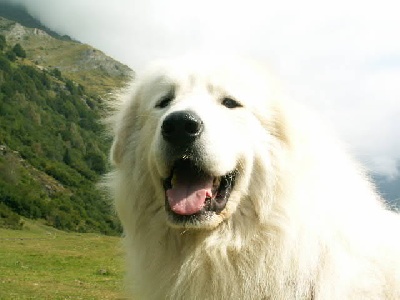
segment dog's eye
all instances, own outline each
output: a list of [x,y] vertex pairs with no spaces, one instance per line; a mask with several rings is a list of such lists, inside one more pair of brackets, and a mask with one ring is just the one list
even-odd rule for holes
[[173,92],[170,92],[170,93],[162,97],[161,98],[157,103],[155,106],[157,108],[163,108],[167,107],[174,98],[175,96]]
[[226,97],[224,98],[223,98],[221,103],[226,107],[229,108],[233,109],[232,108],[242,107],[242,105],[237,101],[231,98],[227,97]]

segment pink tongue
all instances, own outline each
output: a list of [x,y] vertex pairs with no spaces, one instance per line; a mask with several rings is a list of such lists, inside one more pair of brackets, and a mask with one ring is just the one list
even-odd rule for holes
[[213,178],[204,178],[195,182],[187,181],[181,182],[179,181],[174,184],[172,188],[166,191],[169,204],[173,212],[180,215],[191,215],[199,212],[203,207],[205,203],[206,197],[212,197]]

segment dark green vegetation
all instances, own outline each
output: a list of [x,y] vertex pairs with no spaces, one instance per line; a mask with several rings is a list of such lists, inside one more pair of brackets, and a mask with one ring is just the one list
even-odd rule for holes
[[122,258],[119,238],[89,233],[82,234],[74,233],[68,233],[44,226],[38,222],[26,221],[25,230],[12,230],[0,229],[0,299],[108,299],[123,299],[122,288],[123,271],[121,266]]
[[95,93],[87,92],[85,87],[72,80],[57,69],[38,68],[27,58],[25,50],[19,43],[9,44],[4,36],[0,35],[0,226],[18,228],[22,226],[19,216],[35,219],[44,219],[46,223],[59,229],[82,232],[98,232],[106,234],[119,234],[120,227],[105,197],[95,188],[95,184],[107,169],[107,152],[111,141],[105,137],[103,127],[99,121],[106,102]]

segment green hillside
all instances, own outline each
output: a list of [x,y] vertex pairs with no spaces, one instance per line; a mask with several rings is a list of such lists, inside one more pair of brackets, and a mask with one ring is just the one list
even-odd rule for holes
[[[35,219],[43,219],[49,225],[65,230],[84,232],[99,232],[107,234],[119,234],[120,227],[107,200],[94,186],[107,168],[107,152],[111,141],[104,135],[104,129],[99,120],[106,106],[104,98],[100,94],[106,89],[97,87],[89,89],[86,85],[90,80],[80,82],[67,72],[60,71],[60,69],[40,66],[30,59],[32,54],[13,39],[9,40],[4,35],[0,35],[0,226],[18,228],[22,226],[19,216]],[[109,84],[106,90],[123,85],[129,77],[108,76]],[[66,57],[67,62],[73,64],[73,59]],[[95,71],[91,76],[99,76]]]

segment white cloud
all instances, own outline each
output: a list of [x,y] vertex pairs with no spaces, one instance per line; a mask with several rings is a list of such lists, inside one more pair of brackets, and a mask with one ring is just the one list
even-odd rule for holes
[[201,49],[214,50],[225,49],[269,61],[283,78],[293,96],[314,106],[331,121],[359,158],[373,170],[389,176],[397,176],[396,161],[400,160],[400,52],[398,5],[396,0],[369,1],[347,0],[326,1],[308,0],[259,1],[253,0],[242,1],[214,0],[195,1],[175,0],[150,0],[146,1],[132,0],[72,0],[64,1],[42,0],[14,0],[26,5],[31,13],[41,19],[43,23],[63,34],[67,34],[96,47],[136,69],[141,69],[150,59],[180,54],[188,51]]

